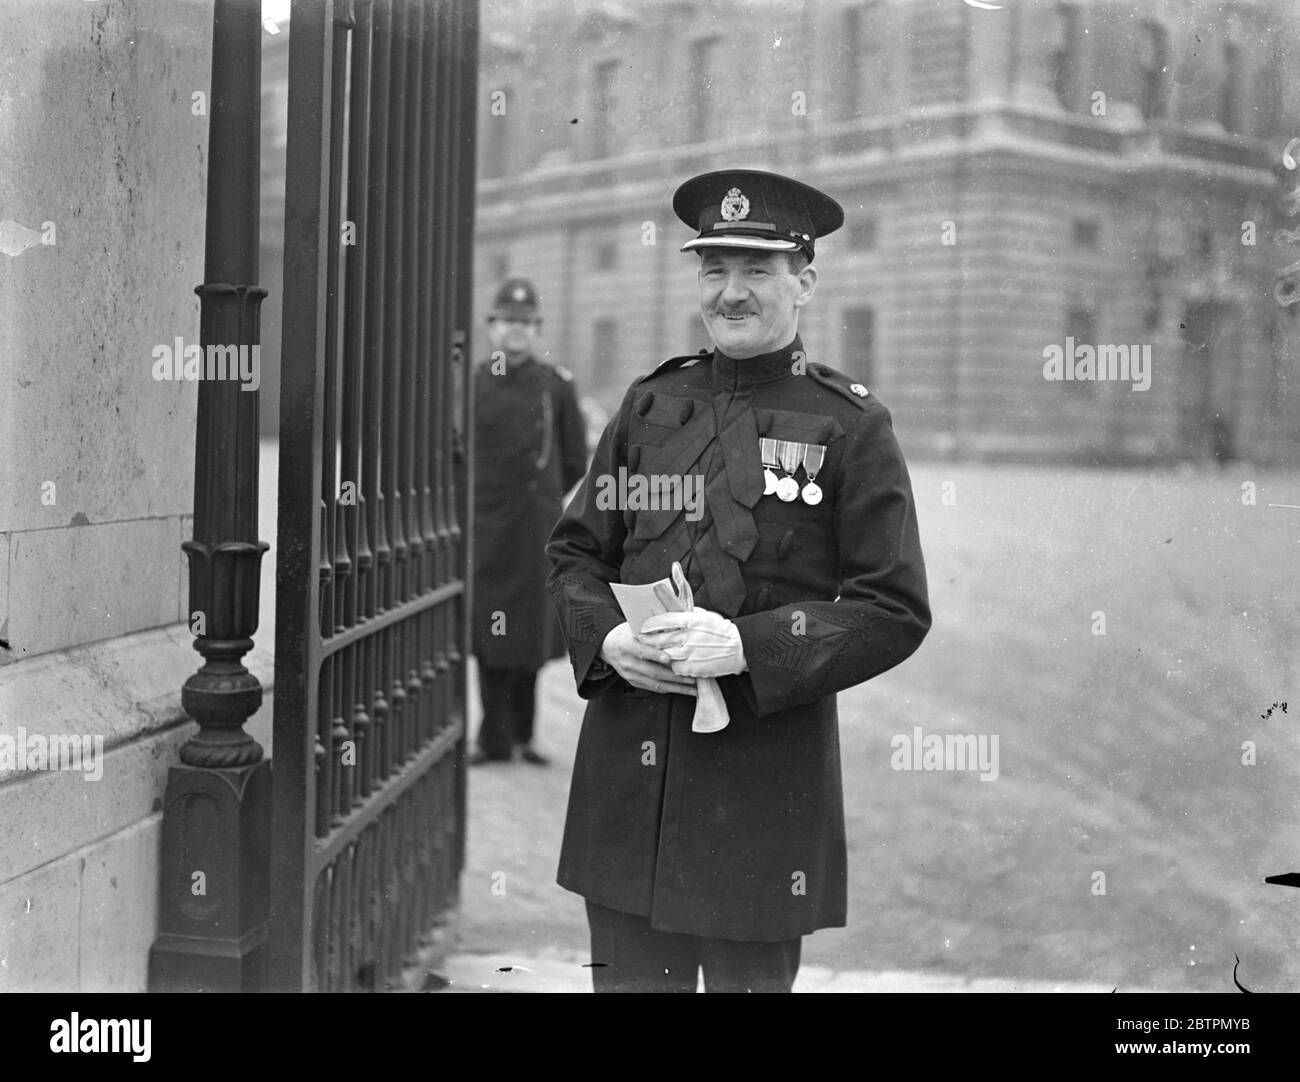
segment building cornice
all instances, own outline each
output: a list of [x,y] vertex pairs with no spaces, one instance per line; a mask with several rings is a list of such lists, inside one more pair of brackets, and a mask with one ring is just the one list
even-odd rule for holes
[[[823,129],[809,141],[813,157],[799,175],[810,182],[843,190],[870,184],[897,184],[971,168],[992,158],[1014,159],[1035,175],[1103,184],[1131,181],[1135,175],[1157,178],[1180,177],[1228,182],[1265,191],[1276,184],[1274,171],[1266,165],[1269,145],[1264,140],[1224,135],[1192,127],[1103,128],[1030,109],[1004,105],[997,109],[952,108],[917,110],[890,124],[845,124]],[[671,188],[684,177],[722,164],[780,170],[781,163],[754,151],[771,143],[752,137],[721,145],[701,144],[537,170],[511,178],[480,181],[478,213],[479,235],[490,236],[498,229],[520,229],[522,218],[535,219],[540,226],[605,217],[662,217]],[[1025,135],[1021,120],[1033,123],[1049,120],[1056,124],[1057,139]],[[847,137],[863,138],[869,147],[858,153],[834,153],[835,144]],[[1175,151],[1193,147],[1220,148],[1227,160]],[[924,127],[932,137],[910,142],[910,134]],[[947,135],[934,139],[935,130],[947,130]],[[651,167],[654,179],[644,178]]]

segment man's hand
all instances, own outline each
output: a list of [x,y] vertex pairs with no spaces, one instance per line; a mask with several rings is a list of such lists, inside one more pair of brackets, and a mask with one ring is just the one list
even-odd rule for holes
[[716,677],[741,673],[747,669],[739,630],[733,622],[710,610],[697,608],[689,612],[667,612],[648,618],[643,625],[639,642],[658,649],[670,659],[673,673],[696,677]]
[[625,621],[609,632],[602,645],[601,656],[629,684],[648,691],[696,696],[695,677],[674,672],[669,666],[672,659],[665,651],[639,641]]

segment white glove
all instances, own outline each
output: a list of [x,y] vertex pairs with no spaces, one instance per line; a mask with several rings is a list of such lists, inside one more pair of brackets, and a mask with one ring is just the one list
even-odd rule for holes
[[680,675],[696,677],[716,677],[741,673],[747,669],[739,630],[733,622],[710,610],[698,608],[688,612],[667,612],[648,618],[643,624],[637,640],[661,650],[671,658],[671,671]]

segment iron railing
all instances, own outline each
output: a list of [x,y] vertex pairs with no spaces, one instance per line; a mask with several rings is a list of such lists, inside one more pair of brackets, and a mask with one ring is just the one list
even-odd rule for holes
[[271,987],[334,990],[393,988],[440,913],[456,903],[464,846],[469,477],[465,329],[469,321],[478,4],[461,0],[293,0],[290,30],[278,537],[270,951]]

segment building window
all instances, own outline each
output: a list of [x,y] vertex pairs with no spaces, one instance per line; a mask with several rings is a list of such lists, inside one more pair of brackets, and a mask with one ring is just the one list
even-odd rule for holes
[[1167,114],[1167,97],[1169,50],[1169,36],[1165,27],[1153,21],[1147,20],[1142,23],[1142,49],[1140,59],[1142,79],[1140,110],[1143,118],[1149,121],[1162,118]]
[[844,61],[844,85],[842,89],[843,118],[847,120],[857,116],[860,108],[861,75],[860,56],[862,9],[855,6],[845,10],[840,48]]
[[1075,247],[1090,248],[1098,248],[1099,226],[1095,220],[1075,219],[1072,223],[1072,240]]
[[1256,73],[1252,96],[1253,107],[1251,111],[1254,117],[1253,134],[1259,138],[1277,134],[1282,126],[1282,106],[1285,96],[1282,64],[1276,55],[1270,55]]
[[618,249],[616,244],[605,242],[596,244],[595,257],[595,265],[598,270],[611,270],[616,268],[618,263]]
[[618,334],[618,324],[616,320],[605,318],[594,320],[592,336],[592,358],[591,369],[593,385],[598,388],[608,386],[614,376],[617,364]]
[[850,239],[851,247],[857,250],[873,250],[877,247],[878,235],[878,224],[874,216],[855,220],[850,227]]
[[841,54],[844,59],[844,81],[841,90],[841,107],[842,119],[849,120],[857,117],[876,114],[881,111],[881,95],[885,85],[883,44],[885,35],[881,22],[882,9],[878,0],[845,8],[842,26]]
[[506,112],[497,114],[490,111],[484,120],[481,143],[482,149],[483,177],[505,177],[509,168],[509,159],[508,150],[510,141],[509,124],[509,109],[515,105],[513,91],[507,88],[501,91],[506,105]]
[[1200,260],[1209,261],[1214,257],[1213,231],[1207,228],[1201,228],[1196,231],[1193,238],[1192,251],[1194,257]]
[[1225,131],[1234,132],[1239,131],[1240,115],[1240,105],[1239,96],[1241,81],[1240,47],[1234,43],[1225,43],[1223,54],[1223,81],[1220,114],[1220,121]]
[[876,374],[875,351],[875,310],[868,306],[844,308],[841,319],[841,338],[840,353],[841,363],[848,374],[869,388],[873,386]]
[[615,89],[620,64],[618,60],[608,60],[596,65],[593,76],[593,118],[592,151],[594,158],[608,157],[614,150],[614,131],[613,116],[617,105]]
[[1074,108],[1080,46],[1079,12],[1073,3],[1062,3],[1057,5],[1056,14],[1058,22],[1056,38],[1056,46],[1051,55],[1051,66],[1053,90],[1059,103],[1067,109]]
[[704,142],[713,137],[716,129],[716,111],[713,92],[714,76],[714,56],[718,39],[708,38],[692,41],[690,53],[691,128],[689,137],[692,142]]
[[[1072,338],[1076,354],[1080,346],[1086,345],[1095,350],[1096,346],[1097,325],[1096,312],[1090,307],[1078,305],[1070,308],[1067,314],[1066,325],[1066,337]],[[1095,382],[1091,380],[1071,380],[1064,381],[1067,391],[1077,394],[1090,395],[1095,392]],[[1074,359],[1066,347],[1064,361],[1067,366],[1073,366]]]

